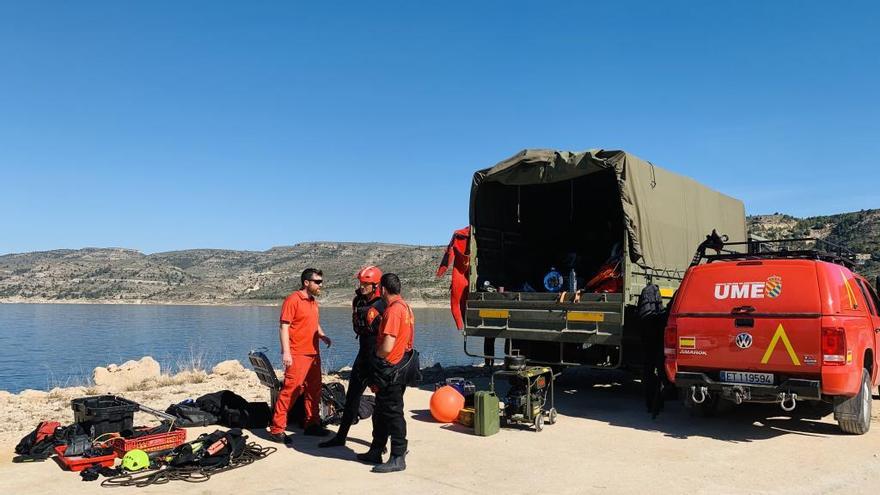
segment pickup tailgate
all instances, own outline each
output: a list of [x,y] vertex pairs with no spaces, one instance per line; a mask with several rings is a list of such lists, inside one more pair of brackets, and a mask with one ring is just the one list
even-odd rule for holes
[[[673,317],[677,330],[677,362],[679,370],[721,371],[763,373],[781,373],[785,375],[816,375],[820,373],[821,346],[821,313],[816,269],[812,262],[799,260],[768,260],[764,261],[722,262],[695,267],[688,275]],[[767,375],[718,374],[721,380],[758,382],[768,379]]]

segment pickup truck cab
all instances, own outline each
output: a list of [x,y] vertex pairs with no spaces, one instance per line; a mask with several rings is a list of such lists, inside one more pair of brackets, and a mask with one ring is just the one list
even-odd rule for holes
[[875,290],[866,279],[852,271],[844,259],[807,252],[774,254],[726,255],[689,269],[674,300],[664,337],[666,374],[684,396],[686,406],[702,409],[716,407],[720,401],[779,403],[785,411],[793,411],[801,400],[822,400],[833,404],[835,418],[843,432],[862,435],[870,429],[872,390],[880,381],[876,351],[880,338],[880,301]]

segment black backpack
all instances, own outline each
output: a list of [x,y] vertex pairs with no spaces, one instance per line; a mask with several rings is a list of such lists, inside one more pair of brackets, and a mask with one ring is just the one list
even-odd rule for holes
[[336,382],[322,384],[321,397],[321,403],[319,407],[319,411],[323,425],[332,424],[339,424],[344,409],[346,392],[343,384]]
[[658,316],[663,311],[662,298],[658,286],[654,284],[649,284],[644,287],[639,296],[637,305],[639,318],[646,319]]

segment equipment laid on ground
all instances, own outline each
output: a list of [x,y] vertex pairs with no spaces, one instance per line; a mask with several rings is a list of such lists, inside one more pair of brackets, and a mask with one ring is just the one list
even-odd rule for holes
[[93,466],[112,467],[117,457],[116,453],[110,449],[104,449],[103,451],[87,452],[90,455],[66,455],[67,447],[66,443],[54,447],[55,453],[58,455],[54,458],[63,469],[76,472],[89,468]]
[[430,411],[433,418],[437,421],[443,423],[450,423],[456,420],[465,404],[463,395],[455,388],[449,385],[447,385],[435,390],[430,399]]
[[59,422],[53,421],[41,421],[33,431],[21,439],[14,451],[17,455],[13,459],[14,463],[41,461],[45,460],[52,455],[52,450],[55,444],[55,431],[61,426]]
[[[160,467],[138,472],[134,474],[129,473],[105,479],[101,486],[133,486],[142,487],[154,484],[163,484],[173,480],[192,482],[205,482],[213,475],[247,465],[266,457],[277,450],[273,447],[264,447],[252,442],[247,444],[247,436],[243,435],[240,429],[234,428],[227,431],[218,430],[210,434],[202,434],[194,441],[180,445],[169,453],[157,455],[154,460]],[[142,455],[136,465],[142,465],[144,461]]]
[[282,381],[278,379],[273,366],[264,352],[255,350],[248,353],[248,358],[260,382],[270,390],[270,405],[273,409],[282,386]]
[[435,391],[444,386],[451,386],[457,390],[465,399],[465,407],[473,407],[473,396],[476,391],[476,387],[473,382],[462,377],[450,377],[452,378],[447,378],[443,381],[435,383],[434,388]]
[[71,406],[73,410],[75,422],[92,440],[107,434],[133,431],[133,413],[139,411],[156,416],[165,421],[173,423],[176,418],[168,414],[140,404],[116,395],[91,396],[71,400]]
[[456,421],[463,426],[473,428],[475,419],[475,409],[472,407],[465,407],[461,409],[461,410]]
[[74,413],[74,420],[93,438],[106,433],[114,433],[132,429],[134,412],[139,410],[139,404],[123,398],[112,395],[96,396],[79,398],[71,400],[71,406]]
[[500,419],[499,400],[494,391],[480,391],[475,394],[475,404],[473,425],[475,434],[479,436],[489,436],[498,433],[500,426]]
[[[556,423],[557,413],[554,406],[555,382],[555,376],[551,368],[534,366],[515,370],[500,370],[493,373],[490,382],[490,391],[494,395],[496,377],[507,377],[510,387],[504,400],[503,419],[505,424],[532,424],[536,431],[542,431],[546,415],[548,424]],[[549,395],[550,408],[546,409]],[[476,412],[479,416],[479,401]]]
[[148,434],[137,436],[130,438],[118,437],[111,439],[108,443],[114,450],[119,457],[123,457],[126,453],[136,449],[146,452],[157,452],[172,449],[180,445],[186,441],[186,430],[179,428],[174,428],[170,425],[166,426],[162,425],[166,427],[135,429],[135,433],[143,432]]
[[121,465],[123,469],[130,472],[134,472],[149,468],[150,466],[150,460],[148,455],[145,451],[138,449],[132,449],[123,455]]
[[[222,390],[203,395],[193,401],[176,404],[168,407],[165,412],[182,415],[177,419],[185,425],[194,420],[196,422],[209,421],[213,424],[234,428],[266,428],[271,418],[271,410],[269,404],[261,401],[251,402],[229,390]],[[204,414],[200,415],[194,411],[199,411]]]
[[[319,405],[319,416],[321,420],[321,425],[338,424],[341,420],[345,402],[345,387],[340,383],[336,382],[322,383]],[[278,379],[273,366],[263,351],[255,350],[248,353],[249,360],[261,383],[270,389],[270,411],[274,411],[274,407],[279,393],[282,387],[283,381]],[[297,401],[289,410],[288,423],[301,423],[304,418],[304,395],[300,395]],[[371,417],[375,404],[375,397],[364,395],[361,399],[358,411],[358,419],[365,419]]]

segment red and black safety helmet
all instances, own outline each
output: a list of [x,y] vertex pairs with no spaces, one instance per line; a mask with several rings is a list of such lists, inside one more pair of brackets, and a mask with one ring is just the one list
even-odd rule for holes
[[356,275],[356,277],[361,284],[369,283],[374,284],[375,292],[376,296],[380,293],[379,286],[382,275],[382,271],[376,266],[371,265],[361,269]]
[[357,273],[356,278],[362,283],[368,283],[379,284],[382,276],[382,271],[377,267],[372,265],[363,268]]

